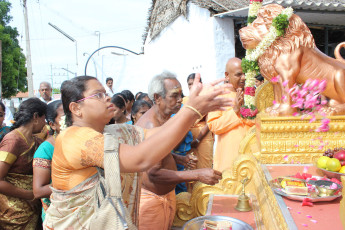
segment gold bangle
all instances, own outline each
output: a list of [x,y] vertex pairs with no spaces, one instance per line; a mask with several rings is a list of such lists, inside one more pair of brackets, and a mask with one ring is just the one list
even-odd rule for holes
[[198,110],[193,107],[189,105],[184,105],[185,107],[191,109],[192,110],[199,115],[199,119],[202,119],[203,117],[203,116]]

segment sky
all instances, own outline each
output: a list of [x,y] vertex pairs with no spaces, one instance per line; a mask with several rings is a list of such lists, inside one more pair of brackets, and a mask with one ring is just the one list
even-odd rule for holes
[[[119,46],[137,53],[142,52],[143,42],[142,36],[147,25],[148,10],[151,5],[152,0],[100,0],[96,1],[86,0],[27,0],[31,55],[34,89],[37,90],[40,82],[47,81],[51,83],[54,88],[59,88],[62,82],[76,75],[80,75],[84,74],[85,64],[91,53],[100,47],[107,46]],[[131,54],[121,49],[107,48],[93,55],[87,66],[87,74],[95,76],[103,83],[107,77],[114,77],[124,70],[126,63],[136,63],[135,58],[130,62],[128,58],[136,55]],[[10,25],[17,28],[20,35],[18,39],[23,50],[23,54],[27,54],[22,0],[10,0],[12,8],[10,13],[13,19]],[[47,23],[51,23],[74,39],[76,42],[70,40]],[[114,83],[122,80],[120,79],[114,79]]]

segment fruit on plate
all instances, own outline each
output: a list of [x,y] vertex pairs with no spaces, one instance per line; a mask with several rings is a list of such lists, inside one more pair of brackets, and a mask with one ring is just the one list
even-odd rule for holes
[[332,158],[330,158],[326,156],[322,156],[318,159],[317,163],[317,167],[324,169],[328,168],[327,167],[327,161]]
[[345,150],[341,150],[337,152],[336,152],[333,157],[339,160],[341,164],[341,166],[345,166]]
[[345,174],[345,166],[342,166],[340,170],[339,169],[339,173],[341,173]]
[[333,172],[337,172],[341,169],[341,165],[339,160],[335,158],[332,158],[328,159],[328,160],[326,164],[326,170],[333,171]]

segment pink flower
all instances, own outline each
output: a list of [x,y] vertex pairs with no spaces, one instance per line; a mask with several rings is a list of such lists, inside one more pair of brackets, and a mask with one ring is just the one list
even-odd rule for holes
[[318,86],[319,82],[320,81],[316,79],[314,80],[310,83],[310,84],[308,88],[310,90],[318,90],[318,88],[315,88]]
[[296,103],[291,106],[295,108],[297,107],[298,108],[303,108],[304,100],[303,98],[298,98],[300,99],[297,99]]
[[272,77],[270,81],[273,82],[278,82],[279,81],[280,75],[275,76],[277,77]]
[[338,188],[337,184],[334,183],[333,182],[329,188],[332,189],[337,189]]
[[308,93],[309,92],[305,89],[301,89],[303,90],[299,90],[297,93],[298,97],[303,98],[301,97],[305,97]]
[[257,115],[258,111],[257,109],[253,110],[249,110],[251,111],[251,115],[249,116],[253,117]]
[[287,100],[287,98],[284,94],[282,97],[283,102],[286,102]]
[[305,83],[304,83],[302,87],[303,89],[307,89],[312,81],[312,79],[307,79]]
[[289,89],[289,93],[291,96],[295,94],[295,92],[296,88],[294,87]]
[[319,91],[322,92],[326,89],[327,83],[327,81],[326,80],[322,80],[319,84],[318,88],[319,86]]
[[322,124],[328,125],[330,123],[330,119],[326,118],[325,118],[323,119],[322,120]]
[[244,94],[246,95],[255,96],[255,87],[245,87],[245,91]]
[[330,120],[327,118],[323,118],[321,122],[321,125],[314,131],[319,132],[327,132],[329,129],[329,124]]
[[286,87],[287,86],[289,81],[287,80],[282,83],[283,87]]
[[303,173],[307,173],[309,168],[308,166],[305,166],[303,170]]
[[314,96],[309,94],[307,95],[306,96],[305,102],[304,104],[304,108],[306,109],[310,109],[314,107],[315,107],[318,102],[318,95],[314,95]]

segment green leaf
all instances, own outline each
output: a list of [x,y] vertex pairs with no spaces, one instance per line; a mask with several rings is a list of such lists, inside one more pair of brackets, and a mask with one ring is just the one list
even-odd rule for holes
[[279,14],[278,16],[273,19],[272,26],[274,26],[276,28],[278,36],[280,36],[284,35],[285,31],[289,24],[288,16],[284,14]]
[[9,98],[15,95],[19,92],[27,92],[27,80],[26,59],[21,48],[20,49],[18,38],[19,34],[16,28],[9,25],[10,21],[12,20],[12,16],[10,14],[11,3],[6,0],[0,0],[0,39],[2,42],[2,76],[1,80],[2,86],[2,98]]
[[254,71],[258,74],[260,71],[260,69],[258,65],[257,61],[250,61],[244,58],[243,58],[241,63],[242,71],[245,73],[252,71]]
[[257,17],[258,16],[249,16],[247,20],[247,25],[252,23]]

